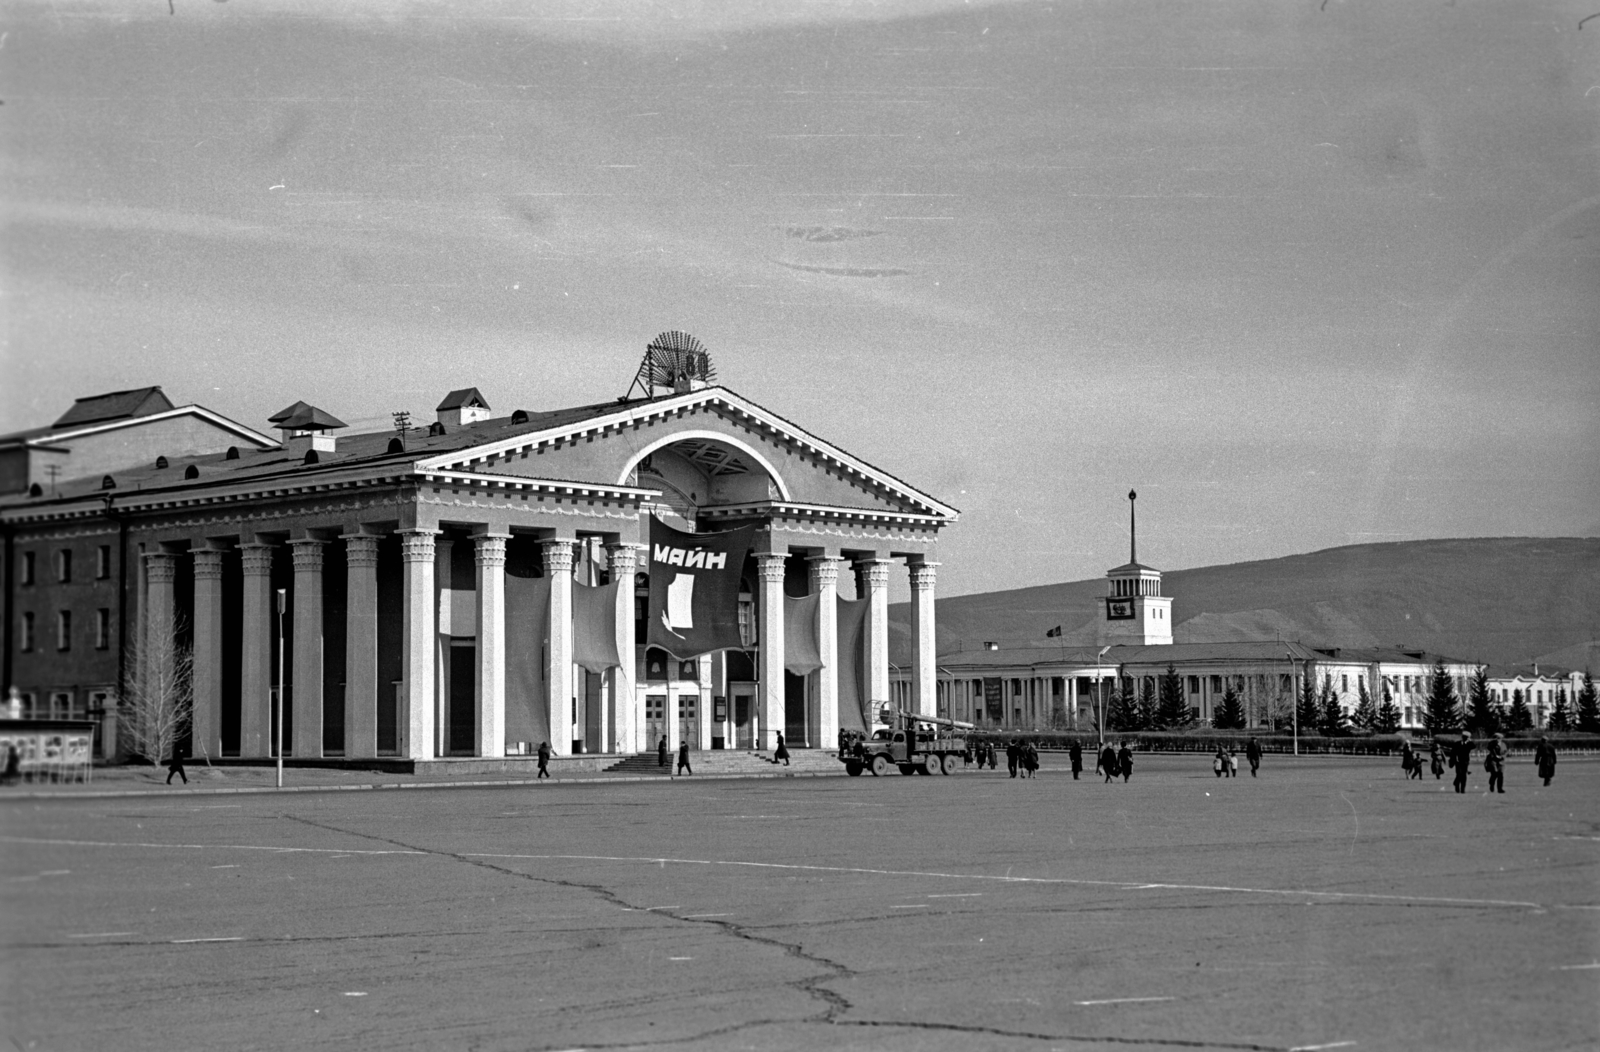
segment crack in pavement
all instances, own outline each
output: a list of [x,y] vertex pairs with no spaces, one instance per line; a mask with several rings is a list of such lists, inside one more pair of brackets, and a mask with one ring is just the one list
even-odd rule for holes
[[[786,956],[817,966],[823,974],[783,983],[822,1004],[819,1013],[799,1019],[765,1019],[749,1020],[676,1038],[606,1042],[584,1041],[584,1047],[595,1049],[678,1045],[719,1037],[766,1026],[792,1025],[797,1022],[861,1028],[923,1030],[1053,1042],[1095,1043],[1157,1048],[1165,1047],[1231,1050],[1238,1052],[1285,1052],[1281,1046],[1180,1038],[1133,1038],[1110,1035],[1047,1033],[979,1025],[907,1020],[856,1020],[840,1018],[853,1007],[847,998],[824,985],[835,980],[859,977],[859,973],[843,964],[805,949],[802,945],[759,934],[742,925],[722,919],[686,916],[655,908],[648,913],[684,924],[711,927],[735,938],[782,951]],[[449,859],[530,882],[587,891],[610,904],[631,912],[646,912],[603,885],[533,875],[466,854],[420,846],[376,834],[355,831],[293,815],[281,814],[282,818],[327,831],[393,845],[405,850]]]

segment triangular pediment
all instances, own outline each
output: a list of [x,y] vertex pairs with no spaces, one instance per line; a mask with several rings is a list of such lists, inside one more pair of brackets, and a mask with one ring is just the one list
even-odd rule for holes
[[679,488],[702,507],[755,505],[765,503],[884,512],[953,521],[957,510],[726,388],[712,387],[656,399],[631,401],[547,414],[547,422],[533,415],[517,434],[426,458],[415,465],[422,472],[457,472],[654,489]]

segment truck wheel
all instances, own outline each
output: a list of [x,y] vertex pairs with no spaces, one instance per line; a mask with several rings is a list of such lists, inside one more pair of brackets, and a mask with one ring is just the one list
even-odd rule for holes
[[880,754],[873,757],[870,764],[870,772],[874,777],[886,775],[889,768],[889,760]]
[[936,773],[940,770],[938,756],[933,756],[925,759],[923,763],[915,766],[915,773],[921,775],[927,775]]
[[846,769],[849,776],[858,777],[863,773],[863,766],[861,762],[852,760],[846,762]]
[[948,754],[943,758],[942,767],[942,773],[946,775],[953,775],[958,769],[960,761],[959,757],[953,754]]

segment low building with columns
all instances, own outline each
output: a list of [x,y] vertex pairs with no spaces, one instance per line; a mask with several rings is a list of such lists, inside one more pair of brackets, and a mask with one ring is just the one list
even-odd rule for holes
[[[909,698],[925,712],[935,710],[934,591],[937,537],[956,510],[725,387],[682,384],[673,393],[569,408],[495,414],[477,388],[449,393],[429,427],[349,435],[330,412],[299,401],[271,418],[282,440],[203,452],[175,448],[145,462],[0,497],[6,551],[6,681],[30,699],[88,696],[114,718],[134,648],[186,647],[193,655],[194,711],[189,746],[193,756],[264,758],[272,755],[280,696],[284,753],[298,761],[322,758],[425,760],[531,754],[543,740],[557,752],[631,753],[657,746],[771,748],[780,732],[795,746],[832,746],[841,726],[869,725],[877,703],[889,697],[888,598],[892,573],[908,572],[915,615]],[[645,646],[649,518],[694,533],[757,526],[738,601],[744,647],[683,659]],[[95,565],[96,577],[60,580],[45,571],[66,552]]]

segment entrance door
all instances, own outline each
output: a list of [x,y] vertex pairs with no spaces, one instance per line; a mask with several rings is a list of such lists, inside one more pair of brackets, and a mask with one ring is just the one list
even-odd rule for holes
[[447,685],[447,751],[449,755],[474,755],[476,750],[475,740],[476,646],[472,640],[452,641],[447,653],[449,662]]
[[751,749],[755,747],[755,725],[752,717],[753,695],[748,693],[736,693],[733,701],[734,731],[735,743],[738,748]]
[[654,751],[662,738],[667,735],[666,712],[667,694],[648,694],[645,700],[645,746],[647,751]]
[[700,742],[699,729],[699,708],[700,696],[696,694],[680,694],[678,697],[679,741],[688,743],[690,751],[698,751]]

